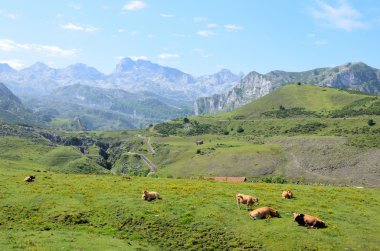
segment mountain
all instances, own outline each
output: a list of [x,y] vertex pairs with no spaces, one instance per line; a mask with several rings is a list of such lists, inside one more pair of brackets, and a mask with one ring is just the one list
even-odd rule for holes
[[0,79],[7,83],[12,90],[20,96],[41,96],[52,93],[57,88],[77,83],[88,84],[92,84],[95,82],[101,82],[104,78],[106,76],[94,68],[79,63],[77,64],[71,65],[63,69],[58,69],[52,68],[43,63],[39,62],[19,71],[15,70],[0,74]]
[[239,83],[243,76],[242,74],[237,75],[226,69],[222,69],[218,72],[210,75],[205,75],[198,78],[197,79],[197,83],[195,84],[199,93],[199,95],[204,96],[215,94],[223,93],[227,90],[229,90]]
[[380,115],[380,101],[377,96],[359,92],[342,89],[312,85],[302,84],[289,84],[279,88],[268,94],[225,114],[219,114],[222,116],[228,116],[240,119],[246,119],[251,120],[256,119],[311,117],[341,117],[363,115]]
[[10,122],[20,122],[24,123],[28,121],[32,123],[36,121],[32,118],[31,111],[25,108],[20,99],[16,96],[2,83],[0,83],[0,120],[2,120]]
[[0,63],[0,77],[1,75],[1,74],[8,73],[13,73],[18,72],[7,64],[5,63]]
[[265,95],[286,84],[298,82],[322,86],[328,86],[346,89],[349,89],[378,94],[380,93],[380,70],[371,67],[363,63],[348,63],[340,66],[329,68],[321,68],[303,72],[295,72],[273,71],[266,74],[262,74],[252,71],[246,76],[229,92],[222,94],[217,94],[210,97],[200,98],[195,101],[194,108],[196,114],[208,114],[217,113],[223,111],[229,111],[255,100]]
[[156,64],[146,60],[140,60],[134,61],[129,58],[124,58],[119,63],[112,74],[107,77],[107,82],[112,83],[113,88],[118,88],[129,91],[134,92],[151,91],[165,97],[177,99],[189,99],[194,95],[190,91],[192,86],[196,81],[194,77],[174,68],[167,67]]
[[0,64],[0,80],[6,83],[13,92],[20,96],[43,96],[54,92],[55,88],[76,84],[80,84],[111,89],[122,89],[133,93],[152,92],[162,97],[182,101],[182,100],[193,101],[196,97],[206,96],[217,93],[222,93],[227,91],[237,84],[241,77],[227,70],[223,70],[215,74],[197,77],[191,75],[174,68],[159,65],[146,60],[133,60],[129,58],[123,58],[116,66],[114,72],[108,75],[102,73],[92,67],[79,63],[60,69],[51,68],[45,64],[40,62],[19,71],[14,70],[8,64]]
[[212,94],[225,92],[237,84],[241,77],[227,70],[222,70],[214,74],[202,76],[198,78],[174,68],[164,66],[145,60],[133,60],[129,58],[123,58],[116,66],[112,74],[106,75],[94,68],[80,63],[74,64],[62,69],[56,69],[40,62],[19,71],[14,70],[7,64],[0,64],[0,80],[6,83],[9,88],[27,103],[43,121],[59,126],[63,121],[65,129],[114,129],[137,128],[161,121],[193,114],[192,104],[196,97],[207,96]]
[[49,127],[62,128],[69,130],[78,129],[83,130],[105,130],[124,129],[145,128],[150,124],[178,117],[188,116],[192,113],[190,103],[168,102],[164,99],[157,98],[148,94],[136,94],[118,89],[108,89],[78,84],[58,88],[51,94],[46,96],[35,98],[24,98],[24,102],[30,107],[41,117],[45,117]]

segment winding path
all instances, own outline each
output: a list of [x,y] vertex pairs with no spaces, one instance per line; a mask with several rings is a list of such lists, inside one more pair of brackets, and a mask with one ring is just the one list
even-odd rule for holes
[[156,151],[155,151],[150,143],[150,137],[146,137],[146,143],[148,147],[148,151],[152,154],[156,154]]
[[[151,161],[143,154],[131,152],[128,153],[133,154],[140,156],[144,161],[151,169],[152,172],[157,172],[157,166],[152,163],[154,162]],[[145,137],[148,150],[149,153],[153,155],[156,154],[156,151],[155,151],[150,143],[150,137],[146,136],[148,137]],[[141,138],[145,138],[142,135],[138,134],[137,137]]]

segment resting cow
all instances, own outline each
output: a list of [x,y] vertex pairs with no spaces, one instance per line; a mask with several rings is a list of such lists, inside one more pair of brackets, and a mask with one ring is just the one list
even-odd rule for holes
[[240,205],[242,203],[247,205],[247,209],[252,207],[255,203],[258,204],[259,204],[259,202],[258,198],[248,195],[246,195],[238,193],[237,195],[236,193],[236,199],[239,210],[241,208]]
[[305,214],[303,214],[293,213],[294,219],[294,221],[298,223],[299,225],[314,228],[325,228],[326,226],[326,225],[323,221],[318,218],[317,217]]
[[151,201],[157,199],[161,199],[161,198],[158,193],[153,191],[149,192],[145,190],[144,190],[142,195],[142,199],[144,200]]
[[35,178],[35,176],[28,176],[24,178],[24,182],[33,182]]
[[280,217],[279,213],[275,210],[271,208],[267,207],[262,207],[260,208],[259,208],[250,212],[249,214],[254,220],[259,219],[263,219],[269,217]]
[[293,194],[290,190],[286,190],[282,192],[282,198],[285,199],[289,199],[293,198]]

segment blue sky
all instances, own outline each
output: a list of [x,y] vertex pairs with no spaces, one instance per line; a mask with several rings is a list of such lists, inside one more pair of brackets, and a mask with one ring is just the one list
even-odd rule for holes
[[176,68],[196,76],[212,73],[224,68],[237,72],[247,73],[254,70],[263,74],[272,70],[300,71],[320,67],[339,65],[351,61],[361,61],[380,69],[380,1],[376,0],[190,0],[157,0],[127,1],[84,0],[72,1],[58,0],[54,1],[42,0],[5,0],[0,2],[0,62],[5,62],[18,69],[22,69],[36,62],[43,62],[55,68],[63,68],[71,64],[80,62],[94,67],[107,74],[112,72],[120,58],[125,57],[140,58],[164,65]]

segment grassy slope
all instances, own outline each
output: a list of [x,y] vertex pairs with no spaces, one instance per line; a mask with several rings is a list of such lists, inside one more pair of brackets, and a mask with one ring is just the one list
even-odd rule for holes
[[275,109],[278,109],[281,104],[287,108],[293,108],[302,107],[306,109],[304,110],[317,112],[322,114],[326,114],[326,112],[340,109],[347,105],[348,105],[357,100],[368,97],[368,95],[362,94],[355,94],[347,92],[347,91],[334,88],[314,86],[315,85],[300,85],[290,84],[278,89],[267,95],[257,100],[231,112],[218,115],[222,117],[237,116],[242,116],[247,119],[260,117],[261,113]]
[[[0,165],[0,185],[2,192],[0,196],[0,249],[56,250],[58,248],[81,250],[134,250],[138,247],[147,250],[171,250],[175,249],[192,250],[216,250],[234,248],[248,249],[259,248],[270,250],[340,250],[344,249],[361,250],[374,250],[378,248],[378,232],[380,228],[380,219],[376,209],[380,206],[380,194],[378,189],[369,189],[322,187],[295,185],[291,186],[296,198],[292,200],[282,200],[279,193],[289,185],[211,182],[207,181],[139,178],[126,179],[120,176],[98,175],[69,175],[18,170],[9,171],[9,167]],[[280,211],[282,218],[277,219],[252,221],[245,210],[239,210],[236,206],[234,196],[236,192],[248,193],[260,198],[260,206],[270,206]],[[317,216],[326,221],[328,228],[317,230],[297,226],[292,219],[292,211],[308,213]],[[140,194],[144,188],[158,190],[164,199],[152,203],[141,201]],[[27,184],[22,181],[25,176],[33,173],[37,177],[35,182]]]
[[[367,186],[378,186],[380,162],[380,115],[367,115],[333,118],[328,116],[338,110],[344,110],[346,115],[349,110],[371,109],[379,114],[379,109],[372,105],[378,101],[378,97],[331,88],[306,85],[287,85],[258,100],[232,112],[209,116],[196,116],[190,117],[190,123],[184,124],[183,120],[172,121],[181,127],[170,131],[183,137],[177,138],[170,136],[156,139],[157,156],[154,157],[162,176],[172,175],[176,177],[183,177],[195,175],[223,175],[256,177],[263,175],[283,175],[289,178],[301,177],[316,182],[325,182],[339,184],[359,184]],[[262,116],[263,112],[279,110],[280,104],[287,109],[296,108],[302,108],[315,114],[302,114],[280,118]],[[197,124],[210,126],[209,136],[204,135],[190,136],[188,132],[193,132]],[[206,144],[198,147],[194,143],[197,138],[205,139]],[[229,144],[232,140],[235,147],[218,147],[217,144]],[[377,123],[372,126],[367,124],[369,119],[373,119]],[[195,154],[198,149],[202,150],[204,154]]]
[[68,146],[52,146],[47,143],[49,142],[33,142],[29,140],[15,137],[0,137],[0,165],[16,170],[23,169],[30,169],[42,171],[53,170],[58,172],[77,173],[107,173],[108,171],[100,166],[93,160],[91,152],[87,155],[82,155],[76,147]]

